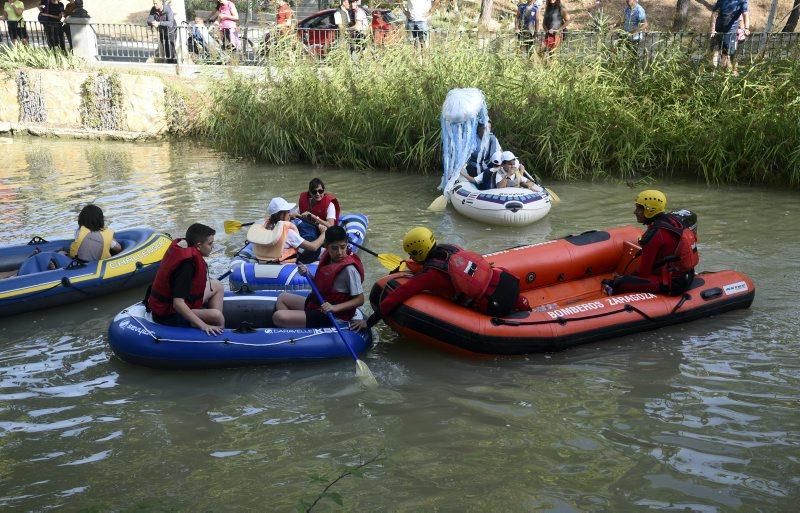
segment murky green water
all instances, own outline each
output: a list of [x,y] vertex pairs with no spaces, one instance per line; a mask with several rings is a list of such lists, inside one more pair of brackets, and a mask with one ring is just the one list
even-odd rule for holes
[[[693,323],[589,345],[562,353],[513,359],[465,359],[415,344],[381,328],[381,342],[364,359],[381,383],[376,391],[362,391],[356,384],[353,361],[199,372],[164,372],[128,365],[110,356],[105,339],[109,320],[142,294],[142,290],[0,321],[0,510],[292,510],[313,499],[346,469],[380,454],[359,476],[344,477],[330,489],[340,495],[323,499],[313,511],[703,511],[794,511],[800,494],[800,281],[799,193],[746,187],[712,187],[688,183],[660,183],[675,205],[698,211],[704,270],[734,267],[753,276],[758,288],[753,308]],[[633,189],[613,184],[550,184],[564,201],[543,222],[525,229],[486,228],[449,212],[435,215],[424,210],[435,196],[437,177],[255,165],[190,145],[97,143],[27,139],[0,139],[3,155],[0,170],[0,244],[71,234],[80,203],[96,199],[116,230],[146,224],[178,235],[194,220],[217,226],[221,243],[211,260],[212,271],[223,273],[229,257],[243,244],[244,232],[227,237],[222,230],[223,219],[258,220],[271,196],[281,194],[293,201],[312,176],[322,177],[348,210],[365,212],[371,217],[367,246],[382,252],[401,252],[399,239],[408,227],[425,223],[444,239],[484,251],[632,221]],[[369,284],[383,271],[376,261],[365,256]]]

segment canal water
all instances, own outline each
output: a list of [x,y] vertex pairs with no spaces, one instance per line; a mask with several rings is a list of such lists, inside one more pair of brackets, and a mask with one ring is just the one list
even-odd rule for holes
[[[795,511],[800,494],[800,229],[800,196],[796,191],[671,181],[651,184],[666,191],[673,207],[690,207],[698,213],[703,269],[737,268],[753,277],[758,292],[751,308],[687,324],[584,346],[559,353],[513,358],[470,359],[439,351],[399,337],[381,324],[379,344],[363,357],[381,385],[373,391],[358,387],[352,360],[194,372],[153,370],[124,363],[110,354],[105,335],[113,315],[142,296],[138,290],[51,310],[0,319],[0,510],[9,511],[46,510],[290,511],[309,506],[335,480],[313,511],[744,511]],[[225,235],[223,220],[260,220],[271,196],[282,195],[292,202],[316,175],[340,198],[345,210],[369,215],[368,248],[401,254],[400,237],[412,225],[429,225],[440,238],[483,252],[634,221],[632,201],[638,189],[615,183],[551,183],[563,201],[542,222],[522,229],[489,228],[449,212],[432,214],[424,209],[435,198],[438,176],[253,164],[192,144],[95,142],[1,138],[0,193],[0,245],[25,242],[34,236],[71,236],[80,206],[92,200],[102,207],[114,230],[146,225],[178,236],[195,220],[217,227],[219,243],[209,262],[213,273],[223,273],[245,234]],[[375,259],[365,255],[368,287],[383,270]]]

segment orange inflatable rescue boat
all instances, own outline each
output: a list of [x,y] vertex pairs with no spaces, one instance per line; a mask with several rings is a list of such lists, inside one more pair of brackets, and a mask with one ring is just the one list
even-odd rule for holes
[[[502,318],[490,317],[431,294],[413,296],[384,320],[394,329],[410,338],[450,349],[486,354],[510,355],[563,350],[576,345],[689,321],[736,309],[749,307],[755,295],[754,283],[747,275],[731,270],[698,273],[688,290],[681,297],[647,293],[631,293],[608,296],[601,292],[601,281],[616,274],[627,274],[636,270],[640,229],[631,226],[585,233],[532,245],[512,248],[484,256],[493,265],[503,267],[519,277],[522,292],[534,310],[530,312],[518,312]],[[384,291],[401,285],[410,275],[396,272],[380,279],[371,290],[370,300],[376,312]]]

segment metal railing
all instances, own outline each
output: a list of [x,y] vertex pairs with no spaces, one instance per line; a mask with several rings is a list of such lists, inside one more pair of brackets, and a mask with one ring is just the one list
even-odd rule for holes
[[[667,50],[682,52],[695,62],[704,59],[712,51],[710,34],[653,32],[642,34],[639,41],[632,41],[625,33],[569,31],[563,34],[557,48],[550,50],[546,48],[543,34],[525,38],[512,32],[480,33],[474,30],[430,30],[423,39],[406,31],[404,24],[393,24],[389,30],[372,31],[362,35],[350,31],[344,35],[336,28],[279,29],[262,26],[242,26],[229,35],[212,26],[188,24],[170,28],[128,24],[91,24],[96,36],[98,58],[102,61],[152,62],[174,63],[179,61],[214,64],[264,65],[284,51],[311,56],[322,61],[335,46],[345,45],[354,53],[367,49],[374,51],[391,42],[407,41],[411,44],[423,45],[431,52],[456,40],[460,45],[473,45],[476,49],[497,53],[505,52],[556,53],[574,58],[600,57],[607,58],[622,54],[636,57],[644,62]],[[800,33],[755,33],[743,41],[738,42],[736,57],[739,62],[767,59],[800,58]],[[68,51],[72,47],[68,24],[60,30],[51,30],[38,22],[23,22],[30,46],[59,48],[59,37]],[[8,22],[0,21],[0,44],[10,44]],[[716,49],[723,50],[722,45],[729,42],[720,37]]]

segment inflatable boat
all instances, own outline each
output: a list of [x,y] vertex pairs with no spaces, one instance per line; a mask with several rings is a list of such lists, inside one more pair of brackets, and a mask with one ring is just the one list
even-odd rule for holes
[[[115,238],[123,248],[122,252],[104,260],[89,262],[72,261],[67,267],[19,275],[0,280],[0,316],[4,316],[66,304],[150,283],[153,279],[164,254],[172,241],[168,236],[149,229],[134,229],[115,232]],[[68,249],[73,239],[49,241],[36,237],[24,245],[0,247],[0,272],[7,273],[17,271],[29,257]]]
[[[518,312],[502,318],[491,317],[460,306],[442,297],[426,294],[414,296],[393,312],[385,321],[404,336],[459,352],[504,355],[559,351],[576,345],[694,320],[750,306],[755,296],[755,285],[748,276],[733,270],[698,273],[689,289],[681,297],[647,293],[631,293],[608,296],[601,293],[601,281],[614,275],[633,272],[637,268],[638,240],[642,232],[633,226],[584,233],[533,245],[513,248],[484,256],[494,265],[504,267],[520,278],[521,291],[534,309],[530,312]],[[385,276],[375,284],[369,296],[375,310],[385,290],[397,287],[408,279],[407,273]]]
[[452,189],[449,199],[456,211],[468,218],[489,224],[507,226],[524,226],[538,221],[547,215],[551,208],[551,199],[546,189],[540,187],[541,191],[533,191],[526,188],[512,187],[484,190],[478,190],[473,183],[465,181],[458,181]]
[[[229,287],[232,291],[237,291],[245,287],[250,290],[296,290],[309,288],[306,278],[300,275],[296,264],[292,263],[280,264],[265,264],[257,263],[252,251],[252,246],[249,244],[240,251],[230,268]],[[345,228],[351,241],[358,245],[362,245],[365,239],[368,225],[368,219],[364,214],[342,214],[341,223]],[[314,274],[317,267],[316,262],[308,265],[310,272]],[[351,249],[355,254],[359,249],[351,244]]]
[[[272,326],[271,319],[279,291],[259,291],[245,294],[226,292],[223,309],[226,322],[224,333],[218,336],[208,336],[200,329],[173,327],[154,323],[150,314],[145,311],[144,304],[139,303],[124,310],[115,317],[109,328],[109,345],[117,356],[128,362],[155,367],[186,368],[207,368],[265,364],[292,361],[303,361],[352,357],[334,327],[310,329],[285,329]],[[357,354],[365,352],[372,344],[371,331],[353,332],[343,322],[340,326],[343,335]],[[363,318],[360,311],[355,318]]]

